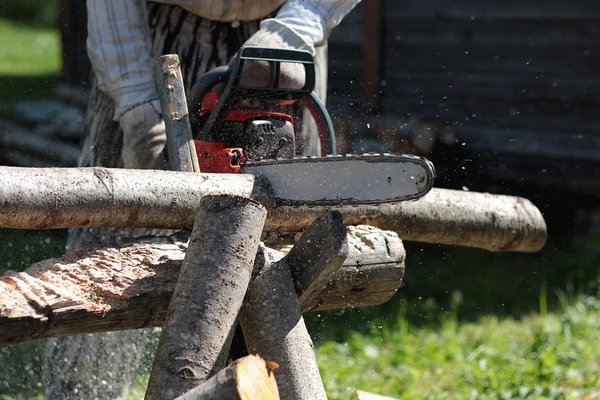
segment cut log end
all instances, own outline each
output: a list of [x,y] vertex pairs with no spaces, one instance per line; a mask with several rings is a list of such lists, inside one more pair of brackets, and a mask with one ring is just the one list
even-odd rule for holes
[[177,398],[177,400],[198,400],[221,399],[250,400],[254,399],[275,400],[280,399],[274,371],[274,363],[264,360],[258,356],[249,355],[234,362],[207,381],[194,388]]
[[275,373],[275,369],[279,367],[276,363],[264,360],[258,356],[250,355],[237,361],[237,372],[236,376],[237,388],[241,400],[264,399],[279,399],[279,393],[276,381]]

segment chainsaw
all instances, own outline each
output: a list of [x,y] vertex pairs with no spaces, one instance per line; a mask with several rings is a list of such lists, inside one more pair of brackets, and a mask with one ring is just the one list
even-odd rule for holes
[[[432,188],[435,172],[432,163],[425,158],[406,154],[383,154],[337,155],[335,133],[330,115],[315,93],[315,65],[313,56],[307,51],[254,47],[243,47],[230,65],[216,68],[203,75],[193,86],[188,94],[188,104],[193,111],[190,116],[193,140],[200,170],[204,173],[247,173],[256,175],[263,182],[268,182],[268,193],[278,204],[297,205],[353,205],[391,203],[421,198]],[[321,151],[321,156],[296,156],[295,121],[292,115],[268,109],[244,106],[248,102],[264,104],[270,102],[281,103],[300,102],[309,110],[317,125]],[[281,81],[281,63],[297,63],[304,67],[305,77],[304,87],[299,88],[285,87]],[[243,78],[246,68],[253,62],[268,63],[269,77],[263,86],[246,85]]]

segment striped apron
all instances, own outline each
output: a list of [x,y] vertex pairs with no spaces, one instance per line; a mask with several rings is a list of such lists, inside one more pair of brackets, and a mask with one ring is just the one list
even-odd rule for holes
[[[44,373],[47,399],[51,400],[60,399],[116,399],[121,397],[137,372],[148,342],[148,330],[138,330],[55,338],[47,340]],[[155,58],[164,54],[179,54],[185,89],[189,90],[196,80],[206,72],[216,67],[228,64],[237,51],[250,36],[258,30],[260,21],[242,21],[231,23],[212,21],[193,15],[177,6],[148,2],[148,14],[152,43],[152,54]],[[121,150],[123,133],[118,123],[113,121],[114,103],[110,97],[98,89],[94,76],[86,116],[86,135],[79,163],[81,167],[98,166],[116,168],[122,168]],[[173,233],[167,230],[108,228],[97,229],[84,228],[69,230],[67,247],[72,249],[82,242],[101,243],[105,245],[117,245],[129,238],[147,235],[161,235]],[[314,121],[306,110],[296,105],[290,111],[296,118],[296,140],[299,144],[298,155],[319,154],[319,143]],[[315,60],[317,77],[315,91],[322,101],[326,101],[327,67],[327,46],[317,47]]]

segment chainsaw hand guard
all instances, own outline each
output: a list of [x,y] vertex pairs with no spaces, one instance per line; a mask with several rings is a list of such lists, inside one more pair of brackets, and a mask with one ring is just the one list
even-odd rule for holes
[[[317,124],[321,147],[321,155],[334,155],[336,151],[335,135],[331,119],[323,104],[314,93],[315,81],[315,70],[314,59],[309,52],[297,50],[251,47],[246,46],[241,49],[230,66],[219,67],[210,71],[199,79],[190,90],[188,102],[193,109],[199,109],[205,97],[216,85],[227,82],[225,88],[203,124],[197,139],[207,142],[213,142],[221,133],[226,120],[234,105],[240,100],[265,99],[302,101],[311,113]],[[284,87],[280,86],[281,78],[281,63],[298,63],[304,66],[305,74],[304,86],[300,88]],[[269,62],[269,77],[264,86],[250,86],[242,84],[245,69],[249,62]],[[202,122],[200,114],[194,112],[191,116],[191,126],[199,126]]]

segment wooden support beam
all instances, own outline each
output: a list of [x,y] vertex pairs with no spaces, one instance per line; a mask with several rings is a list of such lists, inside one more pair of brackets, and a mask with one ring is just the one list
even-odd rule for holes
[[341,215],[338,211],[327,212],[315,220],[307,229],[285,257],[293,277],[293,281],[301,304],[310,304],[317,307],[321,291],[339,270],[348,256],[347,231]]
[[252,354],[257,354],[278,364],[278,388],[282,398],[293,400],[327,400],[326,393],[319,371],[312,340],[304,322],[301,309],[292,278],[292,273],[285,257],[269,267],[250,284],[239,318],[248,350]]
[[[181,233],[167,237],[149,237],[136,239],[117,247],[81,247],[65,254],[62,258],[45,260],[34,264],[23,272],[9,271],[0,278],[0,346],[51,337],[162,326],[188,245],[188,236]],[[405,254],[402,243],[396,234],[368,226],[348,227],[347,241],[349,252],[348,258],[327,284],[310,302],[301,304],[302,312],[375,305],[388,301],[396,292],[403,278]],[[256,261],[268,265],[284,257],[286,253],[265,247]],[[303,288],[295,288],[301,293]]]
[[[201,197],[212,194],[226,194],[252,196],[254,189],[254,176],[247,174],[209,174],[166,171],[130,170],[99,168],[36,168],[0,167],[0,226],[11,228],[38,229],[53,229],[75,227],[121,227],[190,228]],[[420,200],[387,205],[332,208],[341,212],[346,224],[368,224],[396,232],[405,240],[474,247],[495,251],[537,252],[544,246],[546,239],[546,224],[540,211],[529,200],[518,197],[434,188]],[[284,206],[270,210],[265,227],[266,231],[279,231],[296,232],[304,230],[316,218],[332,207],[292,207]]]
[[218,371],[215,366],[230,333],[233,329],[251,278],[252,270],[267,212],[261,204],[251,199],[237,196],[210,196],[202,199],[188,247],[166,316],[146,394],[146,399],[173,399],[195,387]]
[[348,246],[346,228],[339,212],[328,212],[315,220],[302,235],[285,257],[273,264],[267,265],[250,285],[239,317],[248,351],[253,354],[259,354],[279,364],[278,378],[278,388],[283,398],[301,400],[326,399],[326,395],[315,357],[313,344],[302,317],[302,303],[311,304],[318,300],[318,294],[340,268],[348,255]]
[[179,397],[175,400],[211,400],[215,399],[232,400],[249,400],[253,399],[270,400],[276,400],[280,399],[274,371],[278,366],[272,362],[264,360],[258,356],[250,355],[235,361],[230,365],[220,371],[210,379]]
[[174,54],[159,56],[154,67],[154,77],[159,96],[167,137],[167,145],[170,167],[172,171],[195,172],[200,172],[197,156],[193,139],[185,93],[178,55]]

